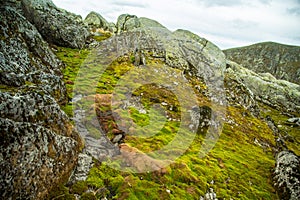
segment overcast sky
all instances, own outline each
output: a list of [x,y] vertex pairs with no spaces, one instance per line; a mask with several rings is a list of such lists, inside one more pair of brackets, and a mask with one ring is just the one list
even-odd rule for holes
[[209,40],[214,43],[222,49],[248,45],[259,42],[266,41],[271,41],[300,46],[300,0],[149,0],[68,0],[52,0],[57,6],[80,15],[84,18],[91,11],[96,11],[109,21],[116,23],[117,17],[121,14],[127,13],[136,15],[139,17],[146,17],[154,19],[171,30],[175,30],[180,28],[189,30]]

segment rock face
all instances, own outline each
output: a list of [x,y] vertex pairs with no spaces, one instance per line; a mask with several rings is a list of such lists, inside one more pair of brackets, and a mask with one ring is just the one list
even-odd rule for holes
[[[0,186],[1,199],[43,199],[48,193],[51,188],[66,179],[76,163],[78,153],[81,146],[81,141],[65,113],[60,108],[59,103],[66,103],[66,90],[61,78],[61,74],[62,64],[52,52],[36,28],[23,16],[18,4],[1,4],[0,29],[0,83],[1,87],[0,92],[0,105],[1,109],[0,126],[1,133],[0,152]],[[46,32],[48,31],[47,27],[44,27]]]
[[84,21],[84,23],[93,28],[102,28],[104,30],[108,30],[112,32],[113,32],[111,25],[107,22],[105,18],[104,18],[98,13],[94,12],[90,12],[86,17]]
[[293,112],[300,113],[300,86],[283,80],[278,80],[269,74],[262,74],[260,75],[233,62],[227,60],[227,73],[237,77],[237,79],[247,87],[254,95],[256,99],[269,105],[285,112]]
[[281,193],[281,198],[285,200],[286,199],[295,200],[300,199],[300,160],[297,156],[290,152],[286,151],[281,151],[277,156],[276,162],[275,177],[275,186],[276,186],[280,189]]
[[50,43],[56,44],[62,46],[74,48],[82,48],[85,44],[85,42],[89,35],[89,33],[82,20],[80,16],[74,14],[58,8],[55,6],[51,0],[36,1],[32,0],[22,0],[22,6],[24,13],[26,17],[38,30],[45,39]]
[[165,27],[156,21],[154,20],[143,17],[139,18],[137,16],[133,15],[125,14],[123,14],[118,17],[118,18],[116,26],[117,30],[117,32],[115,33],[119,34],[123,32],[133,31],[138,28],[150,28],[152,27],[165,28]]
[[257,73],[264,73],[268,72],[274,76],[278,79],[283,79],[300,85],[300,47],[296,46],[292,46],[269,42],[264,43],[260,43],[244,47],[225,50],[224,51],[228,59],[233,61],[248,69],[252,70]]

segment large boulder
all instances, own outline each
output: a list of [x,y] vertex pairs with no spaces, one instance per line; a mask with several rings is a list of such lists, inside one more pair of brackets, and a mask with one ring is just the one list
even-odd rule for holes
[[100,14],[93,11],[89,13],[86,17],[84,21],[85,24],[93,28],[102,28],[104,30],[110,30],[110,25],[105,18],[100,15]]
[[276,158],[275,179],[275,186],[280,189],[281,199],[286,200],[296,200],[300,199],[300,159],[294,153],[287,151],[283,151],[278,154]]
[[252,70],[257,73],[264,73],[268,72],[274,76],[278,79],[281,79],[298,84],[300,84],[300,46],[295,46],[285,45],[272,42],[267,42],[263,43],[260,43],[244,47],[223,50],[229,60],[233,61],[248,69]]
[[1,28],[0,53],[0,83],[3,84],[20,87],[21,86],[28,87],[34,84],[44,89],[57,100],[63,103],[66,99],[66,89],[61,79],[62,75],[60,70],[62,69],[62,64],[53,53],[47,44],[34,26],[30,23],[20,14],[14,9],[10,7],[1,8],[1,17],[0,15],[1,20],[0,24]]
[[47,42],[67,47],[76,48],[80,48],[84,47],[86,41],[89,35],[89,32],[85,26],[80,16],[74,14],[58,8],[55,6],[51,0],[44,0],[40,1],[30,0],[22,0],[22,7],[25,15],[28,20],[33,23]]
[[134,31],[139,28],[152,28],[156,27],[157,28],[161,28],[166,29],[165,27],[158,22],[154,20],[148,18],[142,17],[138,18],[137,16],[133,15],[125,14],[123,14],[118,17],[116,26],[117,30],[116,33],[119,34],[123,32]]
[[61,109],[59,104],[66,102],[66,89],[62,79],[61,71],[62,67],[61,63],[52,52],[47,44],[37,30],[25,17],[21,15],[22,12],[12,4],[0,5],[1,14],[0,19],[0,82],[1,86],[0,93],[0,132],[1,136],[0,149],[0,189],[1,199],[44,199],[51,189],[58,184],[66,180],[76,163],[78,153],[82,145],[81,140],[67,116]]
[[140,23],[138,17],[134,15],[124,14],[123,14],[118,17],[116,26],[117,30],[117,34],[121,34],[120,33],[129,31],[134,29],[140,27]]

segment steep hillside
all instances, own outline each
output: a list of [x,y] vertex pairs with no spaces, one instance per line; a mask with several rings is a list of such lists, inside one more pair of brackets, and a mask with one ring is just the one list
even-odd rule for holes
[[[30,0],[8,0],[1,5],[0,28],[0,132],[1,136],[0,151],[0,199],[186,199],[201,199],[205,200],[228,199],[300,199],[300,158],[300,129],[300,86],[283,80],[278,80],[270,74],[256,73],[228,59],[220,49],[208,40],[186,30],[171,31],[156,21],[150,19],[127,14],[120,15],[116,24],[107,22],[99,13],[91,12],[83,22],[81,17],[58,8],[49,0],[38,1]],[[287,57],[297,57],[296,51],[278,52],[281,65]],[[287,68],[281,68],[282,74]]]
[[233,61],[257,73],[270,73],[278,79],[283,79],[300,85],[300,46],[293,46],[275,43],[273,42],[265,42],[263,43],[259,43],[252,45],[238,48],[228,49],[223,51],[226,55],[228,59]]

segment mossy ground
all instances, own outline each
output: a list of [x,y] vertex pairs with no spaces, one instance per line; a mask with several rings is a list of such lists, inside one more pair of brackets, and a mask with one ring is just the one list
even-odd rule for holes
[[[260,104],[261,114],[264,118],[268,116],[269,116],[273,119],[279,130],[281,135],[283,136],[285,140],[285,144],[286,144],[289,150],[293,151],[296,155],[300,156],[300,147],[299,149],[300,143],[300,129],[299,127],[287,122],[287,121],[290,117],[283,113],[271,107],[264,104]],[[300,113],[293,113],[296,117],[300,117]]]
[[[217,143],[210,153],[203,158],[198,157],[206,133],[205,130],[199,132],[186,152],[165,169],[163,173],[159,172],[139,173],[122,172],[111,168],[104,162],[96,162],[90,172],[87,180],[79,182],[69,188],[62,186],[57,196],[62,195],[78,194],[84,199],[98,199],[105,196],[112,199],[198,199],[206,193],[212,187],[217,194],[218,199],[279,199],[272,185],[272,172],[275,162],[272,149],[275,145],[275,140],[272,132],[264,121],[253,116],[243,108],[230,106],[227,110],[227,118],[230,122],[224,124],[222,133]],[[155,136],[148,138],[143,138],[132,136],[127,136],[124,142],[142,151],[149,152],[158,149],[170,142],[177,132],[179,122],[169,121]],[[111,94],[119,79],[128,71],[133,68],[131,55],[126,58],[117,60],[106,70],[99,82],[97,92],[104,94]],[[64,72],[69,94],[72,90],[72,84],[82,60],[86,57],[88,50],[79,50],[64,48],[58,48],[57,54],[67,66]],[[168,113],[174,118],[178,117],[181,109],[176,99],[169,93],[152,85],[147,85],[135,91],[136,95],[143,93],[142,101],[145,108],[151,107],[150,97],[159,102],[165,102],[178,108]],[[135,108],[131,108],[131,119],[141,128],[149,124],[149,115],[138,112]],[[209,105],[209,100],[199,93],[199,105]],[[204,91],[205,85],[196,80],[190,79],[191,85],[199,84]],[[262,141],[270,146],[262,147],[255,144],[255,140]],[[70,107],[66,107],[67,112],[71,113]],[[87,187],[96,192],[88,192]],[[147,93],[151,87],[151,92]]]

